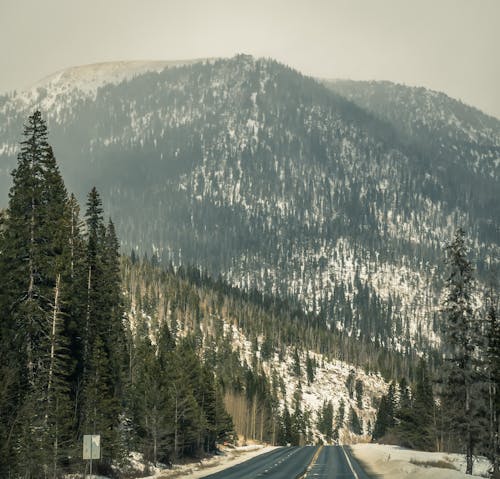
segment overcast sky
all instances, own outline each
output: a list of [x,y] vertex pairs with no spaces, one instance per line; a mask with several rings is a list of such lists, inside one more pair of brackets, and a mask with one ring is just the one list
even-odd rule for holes
[[169,60],[224,56],[244,53],[275,58],[307,74],[326,78],[377,79],[424,86],[445,92],[500,118],[500,0],[180,0],[0,0],[0,91],[25,88],[52,72],[71,66],[112,60]]

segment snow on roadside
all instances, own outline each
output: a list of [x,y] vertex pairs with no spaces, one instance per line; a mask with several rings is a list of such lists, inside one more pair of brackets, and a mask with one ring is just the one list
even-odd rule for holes
[[[402,477],[413,479],[464,479],[474,477],[488,477],[487,472],[490,462],[485,458],[475,458],[472,476],[465,474],[465,456],[457,454],[417,451],[390,445],[368,444],[356,444],[351,447],[355,457],[372,473],[382,476],[386,479],[398,479]],[[445,467],[435,467],[440,465]]]
[[192,479],[199,479],[211,474],[218,472],[248,460],[261,454],[269,452],[277,447],[275,446],[249,445],[251,446],[245,446],[226,449],[223,455],[219,455],[194,463],[182,465],[175,465],[170,469],[162,470],[153,475],[142,479],[169,479],[185,477]]

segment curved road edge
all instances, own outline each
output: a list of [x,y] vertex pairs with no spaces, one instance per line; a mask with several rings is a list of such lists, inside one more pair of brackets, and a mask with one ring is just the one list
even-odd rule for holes
[[343,450],[347,457],[351,460],[352,466],[355,469],[359,479],[374,479],[379,476],[377,476],[364,465],[363,462],[357,459],[354,454],[351,447],[349,445],[343,446]]

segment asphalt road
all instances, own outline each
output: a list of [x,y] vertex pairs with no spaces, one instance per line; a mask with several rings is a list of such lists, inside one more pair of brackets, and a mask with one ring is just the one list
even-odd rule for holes
[[205,477],[209,479],[296,479],[300,478],[309,479],[369,479],[368,477],[347,450],[341,446],[326,446],[322,448],[311,446],[303,447],[286,447],[277,449],[261,455],[220,472]]
[[340,446],[325,446],[322,449],[315,463],[312,464],[305,477],[308,479],[369,479],[369,477],[353,457],[347,448]]

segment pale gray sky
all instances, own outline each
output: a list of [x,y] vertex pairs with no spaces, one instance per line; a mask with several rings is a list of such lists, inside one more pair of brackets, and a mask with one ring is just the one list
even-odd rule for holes
[[173,0],[0,0],[0,91],[25,88],[52,72],[71,66],[112,60],[168,60],[223,56],[245,53],[275,58],[307,74],[326,78],[383,79],[440,90],[500,118],[500,0]]

